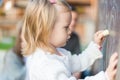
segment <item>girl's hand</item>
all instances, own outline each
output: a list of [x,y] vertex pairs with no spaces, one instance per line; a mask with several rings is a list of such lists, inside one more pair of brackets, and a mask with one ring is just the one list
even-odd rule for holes
[[101,47],[105,37],[106,36],[102,33],[104,33],[104,30],[102,30],[97,32],[96,32],[94,36],[94,41],[97,45]]
[[109,79],[110,80],[115,80],[116,75],[117,71],[117,67],[118,59],[118,53],[114,53],[111,57],[109,63],[109,65],[106,71],[107,72],[105,72]]
[[73,72],[73,76],[77,79],[80,79],[81,75],[81,72],[76,72],[74,74]]

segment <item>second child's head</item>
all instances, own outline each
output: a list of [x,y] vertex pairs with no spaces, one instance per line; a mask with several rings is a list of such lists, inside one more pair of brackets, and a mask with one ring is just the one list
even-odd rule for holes
[[71,22],[71,12],[69,6],[65,0],[31,0],[30,2],[29,0],[28,6],[27,6],[24,18],[24,22],[22,32],[22,40],[24,44],[23,51],[24,54],[26,55],[30,54],[37,48],[41,48],[46,51],[48,51],[52,53],[54,53],[54,49],[58,47],[61,47],[65,45],[67,40],[71,37],[70,36],[71,31],[69,30],[69,26]]

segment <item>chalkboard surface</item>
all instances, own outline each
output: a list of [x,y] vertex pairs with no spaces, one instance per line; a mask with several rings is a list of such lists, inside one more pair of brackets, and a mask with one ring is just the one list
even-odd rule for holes
[[[102,62],[104,63],[100,66],[103,68],[104,71],[108,65],[109,59],[112,53],[116,51],[117,52],[120,54],[120,0],[98,0],[99,2],[98,1],[99,6],[98,15],[98,30],[104,29],[108,29],[109,30],[111,35],[107,37],[104,43],[103,47],[103,51],[104,57]],[[119,59],[118,67],[118,71],[117,75],[116,80],[120,80],[120,61]]]

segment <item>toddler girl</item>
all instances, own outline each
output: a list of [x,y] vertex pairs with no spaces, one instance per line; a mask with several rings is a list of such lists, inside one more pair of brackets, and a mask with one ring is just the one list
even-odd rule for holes
[[[71,11],[69,6],[65,0],[30,0],[28,4],[24,18],[24,22],[22,32],[23,47],[22,45],[24,55],[27,56],[27,79],[30,80],[77,80],[72,73],[76,72],[80,72],[85,70],[86,69],[94,63],[96,59],[102,58],[102,54],[99,49],[102,43],[104,36],[102,33],[104,31],[100,31],[95,34],[95,39],[89,45],[86,50],[81,53],[83,54],[75,55],[70,55],[72,54],[68,51],[58,47],[61,47],[65,45],[67,41],[70,37],[71,32],[69,28],[69,27],[71,20]],[[116,66],[117,62],[117,54],[114,54],[111,59],[110,64],[107,70],[104,73],[103,71],[94,76],[88,77],[84,79],[86,80],[113,80],[116,73],[116,68],[113,68]]]

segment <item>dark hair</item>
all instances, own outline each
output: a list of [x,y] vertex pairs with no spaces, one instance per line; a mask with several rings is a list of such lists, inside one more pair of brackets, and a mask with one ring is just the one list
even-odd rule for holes
[[76,7],[75,6],[71,6],[71,10],[74,11],[76,11]]

